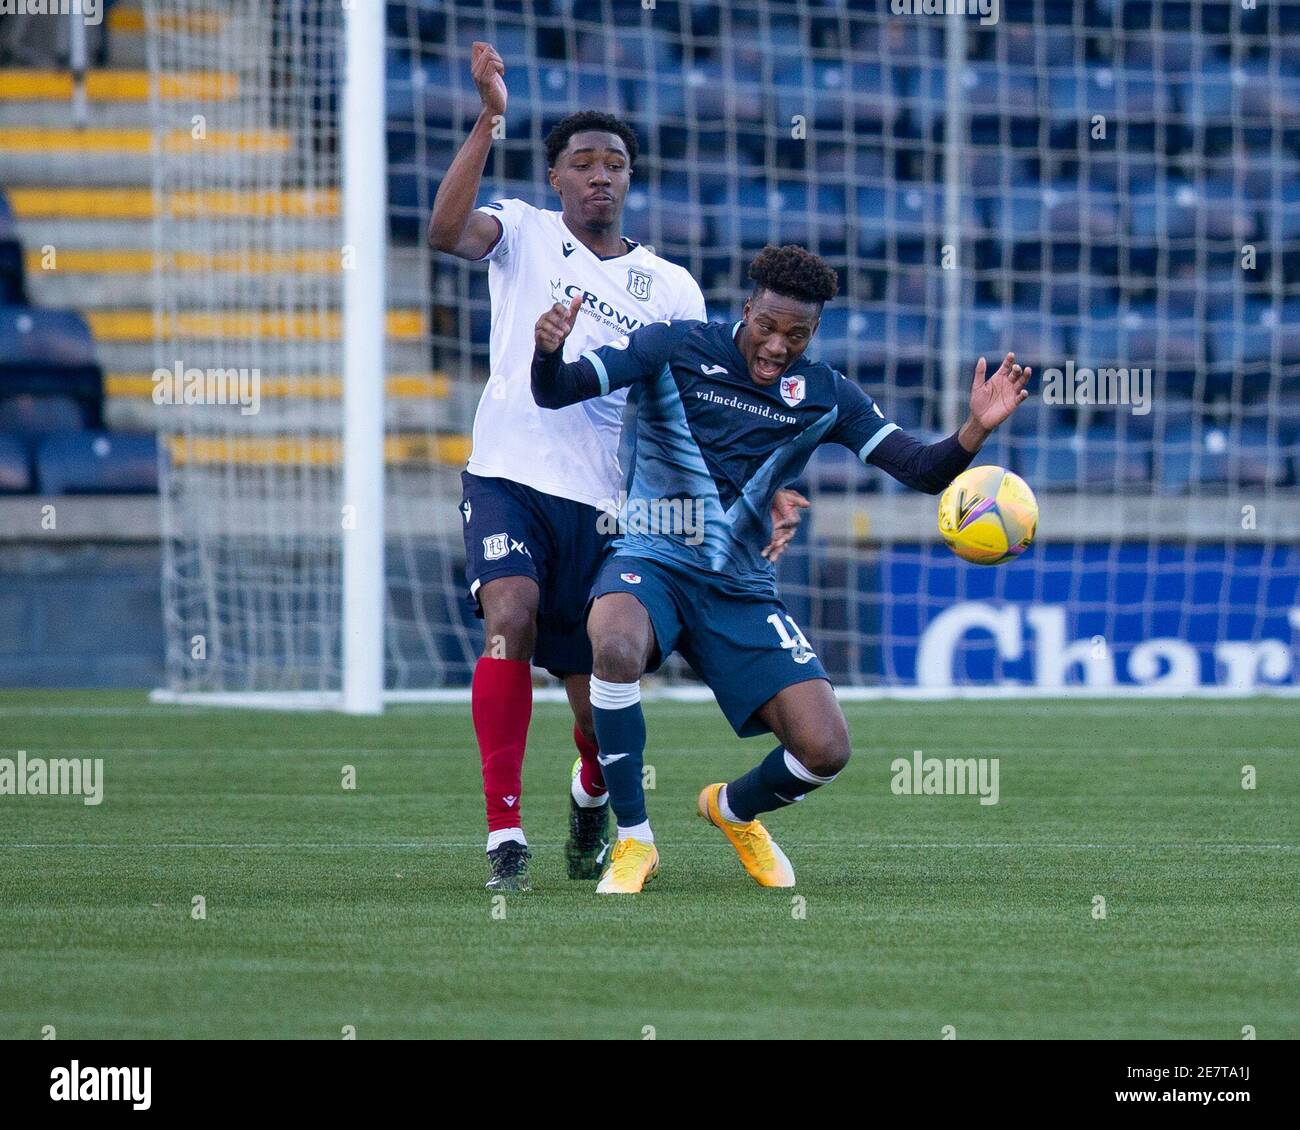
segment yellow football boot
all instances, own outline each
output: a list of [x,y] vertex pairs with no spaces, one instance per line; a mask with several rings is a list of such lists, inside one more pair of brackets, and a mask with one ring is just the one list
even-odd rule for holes
[[626,894],[639,893],[647,882],[659,873],[659,855],[654,844],[632,839],[618,840],[610,852],[610,862],[596,888],[598,894]]
[[705,787],[698,796],[698,813],[725,833],[750,876],[763,887],[786,888],[795,886],[795,873],[789,860],[764,827],[757,819],[745,823],[727,820],[719,810],[718,799],[724,784],[716,783]]

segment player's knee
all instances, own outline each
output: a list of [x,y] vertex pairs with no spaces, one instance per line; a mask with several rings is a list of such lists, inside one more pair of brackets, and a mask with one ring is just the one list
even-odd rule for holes
[[818,727],[801,740],[797,749],[793,751],[803,766],[810,772],[820,777],[832,777],[844,769],[850,758],[851,750],[847,728],[841,721],[829,720],[826,725]]
[[486,654],[497,658],[520,659],[531,659],[535,641],[536,627],[535,616],[531,608],[502,602],[485,615]]
[[602,633],[593,637],[593,671],[596,677],[605,681],[626,683],[639,680],[644,670],[644,648],[637,640],[626,633]]

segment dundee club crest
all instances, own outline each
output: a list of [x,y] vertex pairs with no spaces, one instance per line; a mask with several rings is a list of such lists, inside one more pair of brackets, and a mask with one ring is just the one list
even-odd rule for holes
[[782,377],[779,386],[780,395],[785,403],[791,407],[795,407],[805,399],[805,378],[801,376]]
[[648,299],[651,291],[652,277],[648,272],[635,268],[628,268],[628,276],[627,289],[631,295],[639,300],[644,300]]

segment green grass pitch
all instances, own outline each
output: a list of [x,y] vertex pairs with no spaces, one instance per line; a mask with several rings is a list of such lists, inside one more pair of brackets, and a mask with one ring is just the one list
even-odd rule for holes
[[[534,893],[506,897],[503,918],[486,891],[477,756],[466,706],[393,708],[382,720],[156,707],[135,693],[0,692],[1,757],[102,757],[106,797],[98,808],[71,797],[0,797],[0,1037],[37,1039],[49,1024],[60,1038],[259,1037],[407,1037],[732,1037],[884,1037],[938,1039],[949,1024],[958,1037],[1239,1038],[1247,1024],[1262,1038],[1300,1038],[1300,704],[1279,700],[848,704],[855,758],[836,784],[767,821],[799,873],[796,891],[763,891],[750,882],[720,834],[693,815],[697,789],[753,765],[770,743],[736,740],[712,705],[648,703],[650,810],[663,854],[663,874],[640,898],[606,899],[564,877],[562,852],[572,748],[563,706],[536,707],[525,774],[524,816],[533,844]],[[917,749],[935,757],[999,757],[1000,803],[982,807],[973,796],[895,796],[888,763]],[[341,788],[343,766],[356,766],[356,790]],[[1243,765],[1256,767],[1256,789],[1242,789]],[[193,897],[206,900],[206,921],[192,918]],[[1094,896],[1105,897],[1106,918],[1094,918]]]

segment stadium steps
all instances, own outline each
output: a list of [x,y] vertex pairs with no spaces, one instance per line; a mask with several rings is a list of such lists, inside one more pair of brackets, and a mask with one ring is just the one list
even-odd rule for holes
[[[61,241],[45,232],[40,247],[26,243],[25,264],[28,289],[35,304],[56,307],[78,307],[89,310],[119,307],[125,290],[147,292],[157,258],[151,246],[152,234],[145,232],[143,242],[131,245],[113,238],[114,226],[106,225],[103,245]],[[305,285],[321,287],[324,280],[341,277],[340,255],[336,250],[308,247],[278,250],[251,257],[225,252],[175,252],[166,254],[157,265],[169,272],[169,293],[178,307],[205,305],[215,286],[236,290],[244,303],[272,305],[284,296],[286,279],[291,276]],[[393,306],[421,308],[428,303],[428,281],[420,252],[410,248],[393,248],[388,260],[388,295]]]
[[[221,437],[170,436],[163,439],[174,465],[231,466],[268,466],[333,468],[341,465],[342,439],[326,436],[239,437],[234,439]],[[423,436],[404,435],[388,436],[385,441],[385,463],[395,467],[419,467],[432,465],[463,466],[469,455],[470,440],[469,436],[448,434]]]
[[[147,66],[146,30],[145,14],[141,6],[115,7],[105,17],[109,33],[110,59],[114,67],[133,68]],[[229,17],[223,13],[178,13],[164,12],[159,15],[170,26],[194,35],[210,34],[220,29]]]
[[[0,103],[13,118],[29,126],[43,126],[59,130],[70,123],[75,85],[69,71],[6,69],[0,71]],[[146,124],[150,91],[150,77],[146,70],[91,70],[87,75],[85,87],[87,117],[85,125],[91,129],[127,128]],[[212,103],[221,103],[238,97],[240,83],[237,75],[217,72],[192,72],[161,76],[158,85],[159,98],[162,102],[200,100]]]
[[[291,134],[270,127],[223,130],[210,114],[206,139],[193,139],[188,116],[195,104],[230,104],[242,111],[239,74],[201,71],[164,77],[157,92],[165,113],[173,102],[176,124],[164,140],[164,160],[219,148],[237,156],[245,186],[210,192],[154,192],[150,78],[144,67],[144,14],[137,8],[118,8],[110,13],[110,69],[91,71],[86,86],[88,121],[83,129],[72,125],[73,85],[68,74],[50,70],[0,69],[0,175],[22,244],[30,299],[39,306],[76,308],[88,319],[105,373],[104,423],[112,429],[161,433],[170,450],[192,463],[224,459],[267,466],[288,464],[304,452],[318,466],[336,461],[341,423],[341,384],[337,375],[321,376],[321,342],[338,340],[339,314],[286,316],[280,312],[287,292],[332,296],[336,291],[340,205],[337,191],[268,191],[258,186],[276,182],[295,146]],[[386,413],[389,429],[411,433],[389,441],[388,460],[394,466],[463,465],[470,441],[456,430],[448,375],[429,371],[427,264],[416,249],[397,247],[390,254],[390,303]],[[187,340],[219,344],[223,366],[261,370],[260,412],[238,420],[243,435],[229,447],[176,448],[175,430],[190,423],[183,406],[154,404],[154,268],[167,270],[170,297],[180,311],[172,328],[183,348]],[[276,220],[276,248],[252,259],[222,254],[256,217]],[[194,236],[159,264],[153,249],[158,218],[176,230],[193,225]],[[214,285],[236,308],[214,314],[209,308]],[[188,29],[198,35],[214,28],[201,21]],[[257,59],[259,45],[250,43],[246,58]]]
[[[124,126],[80,129],[70,126],[61,128],[25,123],[0,125],[0,182],[6,186],[42,183],[53,177],[90,185],[140,186],[151,183],[153,164],[153,132],[147,127]],[[238,166],[250,183],[264,183],[281,175],[291,154],[292,142],[289,133],[279,129],[223,130],[210,128],[200,140],[184,129],[169,130],[162,139],[163,156],[179,159],[192,152],[209,156],[214,152],[239,154]]]
[[[240,426],[251,435],[273,435],[281,433],[333,433],[342,428],[341,398],[342,384],[339,375],[264,376],[259,381],[260,404],[258,414],[241,419]],[[391,374],[386,381],[385,414],[389,430],[432,431],[445,425],[445,403],[451,395],[451,379],[443,372]],[[183,407],[155,403],[152,398],[156,387],[151,371],[108,373],[105,378],[105,421],[110,427],[134,431],[170,431],[177,427]]]

